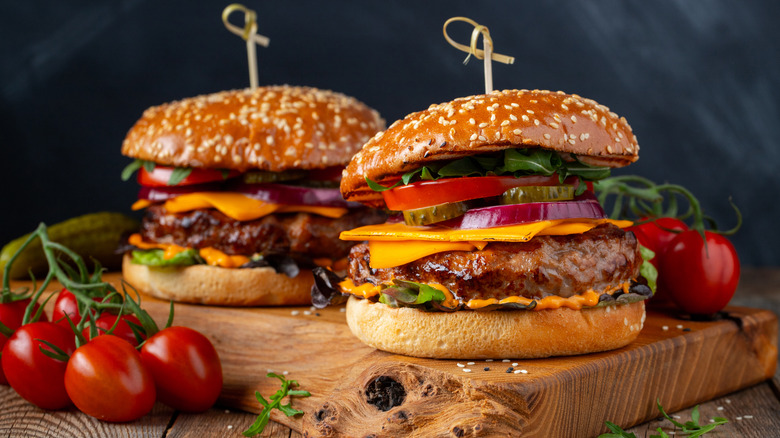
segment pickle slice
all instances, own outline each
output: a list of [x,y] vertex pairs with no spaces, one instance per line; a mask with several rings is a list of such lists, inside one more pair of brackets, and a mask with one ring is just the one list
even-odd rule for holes
[[574,198],[575,191],[573,186],[567,185],[561,185],[557,186],[521,186],[510,189],[504,192],[501,197],[501,204],[517,204],[535,202],[544,202],[570,200]]
[[427,225],[455,218],[463,215],[469,208],[468,202],[454,202],[452,203],[446,203],[433,206],[410,210],[403,211],[404,220],[406,225],[415,226]]

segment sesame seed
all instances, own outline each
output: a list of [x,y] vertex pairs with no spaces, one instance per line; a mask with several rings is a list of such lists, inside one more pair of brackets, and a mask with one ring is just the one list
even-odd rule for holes
[[489,362],[493,362],[493,359],[487,359],[484,361]]
[[530,121],[530,118],[526,115],[522,115],[521,117],[523,121],[528,122]]
[[725,410],[724,409],[724,407],[722,406],[718,406],[716,409],[716,410],[721,411]]
[[484,128],[488,126],[489,124],[485,122],[478,124],[479,129],[480,128]]
[[504,126],[508,126],[510,123],[510,121],[506,120],[504,120],[501,124],[502,128]]
[[544,138],[549,140],[550,138],[551,140],[551,135],[547,133],[545,133],[544,136]]
[[504,363],[508,363],[511,361],[508,359],[503,359],[502,362]]
[[515,367],[519,365],[518,363],[512,363],[512,366]]
[[471,135],[469,139],[470,141],[474,141],[478,138],[478,134],[475,133]]
[[575,115],[572,115],[571,118],[572,122],[575,123],[577,122],[577,119]]
[[465,365],[460,363],[457,363],[457,366],[462,368],[466,366]]
[[750,419],[755,418],[751,415],[744,415],[743,418],[748,419]]
[[465,368],[464,367],[463,372],[470,373],[471,371],[472,370],[468,368]]
[[679,329],[683,329],[683,325],[679,324],[681,325],[677,325],[676,328]]
[[473,124],[477,124],[476,123],[475,119],[471,118],[469,119],[469,123],[473,125]]
[[228,425],[227,428],[228,430],[229,428],[229,430],[233,428],[233,426],[232,425]]
[[467,365],[473,365],[476,363],[474,362],[468,362]]
[[513,114],[510,114],[509,116],[510,120],[515,121],[517,121],[517,117]]
[[533,115],[534,113],[534,111],[532,110],[526,110],[527,113]]
[[552,128],[557,129],[559,128],[559,125],[555,122],[551,122],[550,125]]
[[312,313],[311,311],[307,310],[303,311],[303,314],[306,315],[311,315]]
[[540,125],[540,121],[536,119],[534,119],[534,125],[538,126]]
[[662,330],[667,331],[668,331],[669,327],[665,325],[663,327],[662,325]]
[[522,131],[519,129],[515,129],[513,132],[513,134],[518,135],[518,136],[522,134]]
[[478,139],[482,141],[487,141],[487,138],[485,136],[481,135],[477,137],[479,138]]
[[737,422],[738,421],[740,421],[743,419],[741,418],[743,417],[740,416],[736,417]]

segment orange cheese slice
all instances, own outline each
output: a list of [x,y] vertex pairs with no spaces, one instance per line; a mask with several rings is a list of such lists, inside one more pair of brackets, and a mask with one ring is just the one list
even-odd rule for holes
[[441,252],[450,251],[472,251],[477,249],[482,250],[487,244],[487,242],[452,242],[430,241],[377,241],[373,240],[369,241],[370,261],[370,266],[375,269],[389,268],[406,264],[429,255]]
[[375,241],[393,241],[408,240],[454,242],[490,241],[517,242],[525,242],[537,235],[555,235],[578,234],[585,232],[601,224],[610,223],[622,228],[630,226],[634,222],[608,219],[568,219],[564,220],[541,221],[523,224],[482,229],[468,229],[462,230],[431,226],[410,226],[400,223],[370,225],[343,232],[339,235],[342,240],[360,241],[364,240]]
[[[304,212],[311,213],[331,218],[338,218],[345,215],[348,211],[346,208],[303,205],[286,205],[270,203],[258,200],[241,193],[233,192],[196,192],[180,195],[164,202],[164,208],[171,213],[180,213],[200,209],[215,208],[230,218],[240,221],[254,220],[272,213]],[[132,206],[133,211],[148,207],[152,202],[145,200],[138,200]]]

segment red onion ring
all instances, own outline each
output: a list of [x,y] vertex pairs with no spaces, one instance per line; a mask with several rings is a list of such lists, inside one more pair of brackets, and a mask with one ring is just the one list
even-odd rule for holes
[[606,218],[606,214],[597,200],[593,199],[584,199],[584,200],[549,202],[539,202],[522,204],[502,205],[472,209],[467,212],[462,216],[436,225],[457,229],[479,229],[513,225],[548,220],[571,219],[578,218],[601,219]]

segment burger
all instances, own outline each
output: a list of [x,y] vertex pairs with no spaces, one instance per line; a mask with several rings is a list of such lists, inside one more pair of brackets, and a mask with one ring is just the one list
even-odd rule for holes
[[371,138],[347,165],[340,187],[345,200],[395,211],[385,223],[364,226],[341,233],[341,239],[361,242],[350,250],[348,275],[344,278],[325,268],[315,270],[316,282],[311,294],[317,307],[347,299],[346,318],[351,331],[365,344],[393,353],[430,358],[532,358],[590,353],[623,347],[636,338],[645,320],[644,300],[653,293],[641,273],[643,262],[634,234],[623,230],[632,222],[609,219],[592,191],[593,183],[610,175],[611,169],[637,161],[639,147],[628,123],[604,106],[580,96],[548,91],[508,90],[456,99],[409,115]]
[[341,172],[352,156],[371,136],[385,127],[377,112],[353,98],[334,92],[305,87],[271,86],[198,96],[147,109],[128,133],[121,153],[136,160],[123,171],[124,180],[136,173],[141,189],[133,209],[145,209],[140,232],[131,236],[123,261],[123,278],[137,289],[161,299],[217,305],[308,305],[312,283],[311,267],[326,266],[337,272],[346,268],[346,256],[353,243],[337,239],[341,231],[385,220],[382,213],[342,199],[338,188]]

